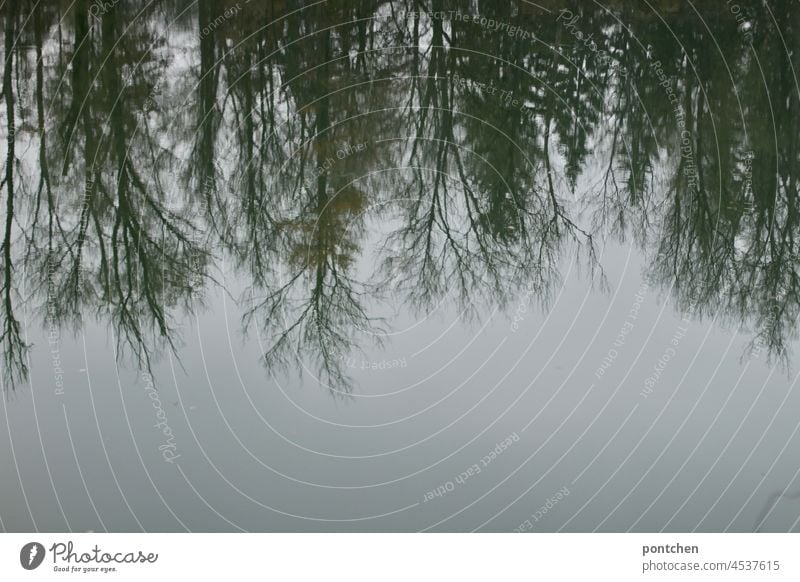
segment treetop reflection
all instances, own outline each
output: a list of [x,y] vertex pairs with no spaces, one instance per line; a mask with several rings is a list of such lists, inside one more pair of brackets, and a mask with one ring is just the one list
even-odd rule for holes
[[[293,367],[310,358],[331,388],[349,389],[342,356],[358,350],[355,332],[387,330],[370,306],[391,296],[420,311],[446,298],[476,316],[486,304],[502,306],[525,292],[546,305],[565,258],[589,265],[588,280],[603,281],[598,249],[608,240],[633,240],[647,257],[649,282],[671,293],[684,311],[729,319],[752,328],[753,347],[785,360],[800,305],[797,169],[800,115],[795,67],[800,9],[794,2],[744,3],[738,16],[710,2],[697,3],[703,19],[681,3],[668,0],[634,7],[622,2],[610,9],[563,1],[493,2],[338,0],[294,10],[285,2],[238,4],[208,0],[104,3],[8,1],[0,10],[4,24],[3,119],[4,151],[1,339],[5,376],[12,387],[26,377],[27,349],[19,312],[38,313],[44,327],[75,330],[91,315],[112,326],[119,349],[147,368],[154,352],[177,341],[176,321],[202,305],[220,256],[230,257],[247,284],[243,330],[257,329],[264,342],[267,367]],[[380,251],[365,269],[371,248]]]

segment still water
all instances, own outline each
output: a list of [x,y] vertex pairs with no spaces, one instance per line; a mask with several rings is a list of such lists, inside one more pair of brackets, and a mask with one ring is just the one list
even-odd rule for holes
[[800,140],[800,5],[793,2],[644,2],[341,0],[307,2],[8,0],[2,5],[3,51],[0,315],[3,393],[0,435],[0,528],[11,531],[784,531],[800,529],[800,447],[795,359],[800,298],[798,159]]

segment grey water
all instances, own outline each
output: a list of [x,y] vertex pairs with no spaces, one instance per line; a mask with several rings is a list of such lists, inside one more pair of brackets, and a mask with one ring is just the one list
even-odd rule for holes
[[1,7],[3,59],[0,310],[3,396],[0,420],[0,527],[4,531],[798,531],[800,520],[800,455],[796,354],[800,293],[800,199],[798,193],[800,6],[791,2],[646,2],[335,0],[316,2],[109,1],[41,2],[8,0]]

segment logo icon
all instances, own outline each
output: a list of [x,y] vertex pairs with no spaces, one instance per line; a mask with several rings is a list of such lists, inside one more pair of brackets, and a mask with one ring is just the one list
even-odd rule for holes
[[45,557],[45,549],[43,545],[37,542],[30,542],[23,546],[20,553],[20,562],[23,568],[27,570],[33,570],[40,566]]

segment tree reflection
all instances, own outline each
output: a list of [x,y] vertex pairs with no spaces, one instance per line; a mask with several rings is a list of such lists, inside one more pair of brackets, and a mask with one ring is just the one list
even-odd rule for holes
[[[12,0],[3,5],[5,58],[3,76],[5,152],[2,260],[2,346],[6,376],[16,384],[26,375],[27,349],[18,314],[21,305],[50,324],[76,329],[91,314],[112,325],[120,353],[127,349],[146,367],[157,347],[176,343],[175,322],[202,300],[214,255],[226,254],[247,283],[244,326],[264,336],[266,366],[298,368],[307,360],[333,389],[347,389],[345,355],[360,348],[356,335],[384,329],[371,308],[390,295],[421,311],[448,297],[477,316],[488,302],[502,306],[523,291],[545,303],[569,252],[599,268],[595,247],[601,239],[632,237],[649,257],[648,277],[672,291],[683,310],[754,327],[752,348],[785,358],[798,310],[798,88],[793,75],[800,51],[785,47],[800,24],[800,8],[783,0],[771,8],[747,5],[739,19],[715,17],[712,37],[702,5],[699,16],[672,1],[652,3],[659,14],[623,2],[606,9],[565,1],[544,2],[547,12],[528,3],[349,0],[292,9],[284,2],[238,4],[225,2],[106,3],[102,11],[85,0],[42,7],[40,3]],[[27,295],[18,297],[24,271]]]
[[3,73],[3,90],[5,103],[7,146],[5,171],[0,189],[5,185],[6,195],[4,229],[2,246],[3,268],[1,293],[3,305],[2,331],[0,331],[0,340],[2,344],[4,368],[7,379],[13,382],[25,377],[27,373],[27,347],[22,338],[20,324],[15,315],[14,306],[14,271],[12,251],[13,221],[15,210],[15,196],[16,137],[15,105],[13,81],[14,63],[14,41],[17,31],[18,5],[15,0],[10,0],[6,8],[4,34],[5,59]]

